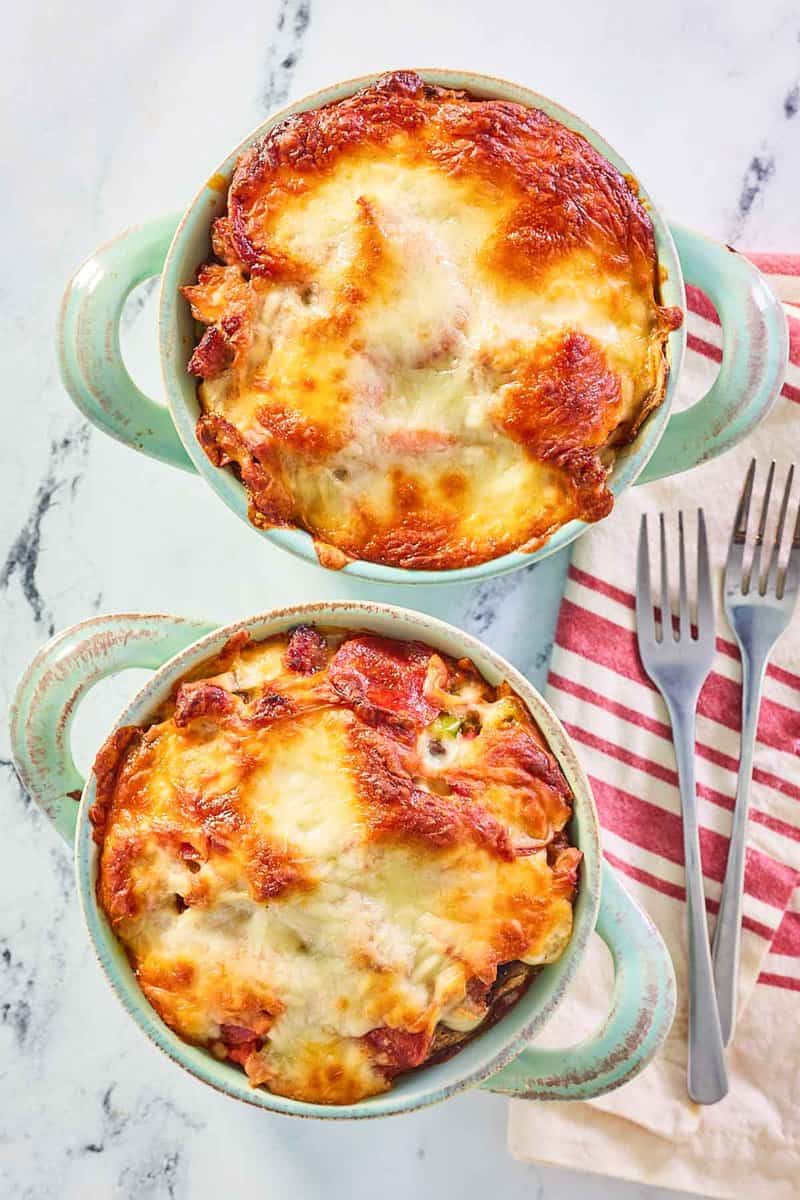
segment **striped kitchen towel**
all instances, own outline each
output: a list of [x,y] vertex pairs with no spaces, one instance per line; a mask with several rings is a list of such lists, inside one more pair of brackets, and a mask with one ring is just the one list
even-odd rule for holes
[[[642,513],[689,514],[701,502],[706,513],[713,562],[719,582],[737,499],[751,456],[763,464],[758,484],[763,487],[766,465],[775,458],[781,486],[791,458],[800,459],[800,256],[752,256],[786,306],[790,332],[790,363],[782,393],[769,417],[737,449],[686,474],[632,489],[612,515],[576,544],[559,618],[547,696],[576,744],[592,784],[602,827],[605,856],[658,925],[672,952],[678,981],[678,1015],[659,1059],[630,1084],[591,1103],[570,1105],[511,1102],[510,1143],[514,1155],[727,1198],[746,1196],[752,1183],[769,1184],[771,1198],[800,1196],[800,909],[800,612],[776,649],[768,671],[758,727],[746,871],[739,1020],[729,1058],[731,1092],[722,1104],[704,1109],[689,1101],[685,1088],[687,975],[681,816],[670,728],[662,699],[642,670],[636,647],[633,595],[638,524]],[[738,765],[741,685],[738,650],[720,609],[715,664],[699,700],[696,752],[702,852],[708,912],[716,914],[724,872]],[[608,956],[596,938],[577,982],[545,1034],[548,1045],[569,1044],[595,1026],[606,1005],[612,976]],[[721,355],[721,332],[714,308],[702,293],[689,288],[688,350],[678,407],[693,402],[712,383]]]

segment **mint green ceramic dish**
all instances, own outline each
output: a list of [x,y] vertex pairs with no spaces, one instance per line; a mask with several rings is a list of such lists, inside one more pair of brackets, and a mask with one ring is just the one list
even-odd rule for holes
[[[56,636],[36,656],[20,682],[11,713],[12,750],[21,780],[67,841],[74,845],[77,883],[88,932],[107,978],[121,1003],[150,1039],[176,1063],[217,1089],[256,1106],[290,1115],[332,1118],[392,1115],[433,1103],[476,1085],[509,1095],[545,1099],[586,1099],[618,1087],[640,1071],[664,1041],[675,1011],[675,983],[671,961],[658,932],[601,861],[597,816],[588,782],[561,724],[534,688],[515,669],[475,639],[434,618],[395,607],[358,602],[332,602],[273,611],[224,628],[164,615],[125,614],[92,618]],[[420,639],[455,657],[469,656],[492,684],[505,678],[527,703],[565,773],[576,797],[571,837],[584,854],[573,936],[561,960],[541,970],[515,1007],[447,1062],[418,1070],[398,1079],[390,1092],[353,1105],[333,1107],[302,1103],[250,1087],[243,1072],[180,1040],[162,1022],[141,993],[125,955],[95,902],[97,856],[88,815],[95,791],[94,777],[85,782],[74,765],[70,749],[70,727],[81,698],[101,679],[131,667],[153,668],[156,673],[125,709],[114,726],[145,722],[184,673],[217,652],[235,629],[246,628],[257,638],[283,632],[299,621],[317,621],[329,627],[365,629],[392,637]],[[529,1045],[557,1007],[574,976],[593,929],[608,943],[617,972],[610,1014],[595,1035],[565,1050],[542,1049]]]
[[[246,522],[247,502],[243,488],[230,471],[213,468],[194,436],[198,410],[194,380],[185,369],[195,342],[195,330],[188,305],[179,294],[179,286],[194,282],[198,265],[210,257],[210,224],[225,209],[227,185],[240,152],[289,114],[339,100],[378,77],[369,75],[327,87],[275,113],[230,153],[209,178],[182,216],[167,216],[131,229],[96,251],[78,270],[65,292],[59,328],[61,373],[66,388],[84,415],[111,436],[170,465],[199,472],[226,504]],[[671,370],[664,404],[648,419],[636,440],[617,457],[610,486],[616,498],[633,483],[682,472],[725,451],[740,440],[765,415],[781,387],[787,354],[786,317],[756,269],[733,251],[683,228],[669,227],[640,184],[640,191],[652,217],[660,263],[666,272],[662,302],[685,308],[684,279],[702,289],[713,300],[722,321],[723,351],[719,376],[707,395],[686,411],[670,415],[686,346],[685,326],[671,335],[668,348]],[[162,273],[159,325],[160,355],[167,408],[144,395],[129,378],[120,354],[119,321],[126,296],[139,282]],[[529,564],[565,547],[587,527],[575,520],[561,528],[535,553],[514,552],[474,567],[439,571],[399,569],[362,561],[347,564],[344,572],[382,583],[463,582],[488,578]],[[509,99],[540,108],[583,135],[623,173],[634,174],[626,162],[587,124],[554,102],[520,85],[469,72],[419,69],[424,80],[479,96]],[[317,562],[310,535],[298,530],[273,529],[254,532],[302,558]]]
[[[107,434],[175,467],[196,470],[234,512],[247,522],[247,497],[232,473],[211,466],[193,433],[198,416],[196,381],[185,372],[196,338],[191,312],[178,289],[196,279],[198,265],[210,257],[210,225],[224,211],[226,186],[240,152],[289,114],[338,100],[378,77],[366,76],[323,89],[273,114],[220,163],[182,216],[166,216],[129,230],[87,258],[66,290],[60,323],[61,374],[68,392],[84,414]],[[670,415],[686,346],[686,328],[677,329],[669,339],[670,373],[666,398],[615,463],[611,487],[616,498],[632,483],[674,475],[720,454],[740,440],[765,415],[780,390],[787,357],[786,317],[756,268],[728,248],[679,227],[670,228],[643,188],[639,187],[654,224],[658,257],[666,275],[662,290],[664,304],[685,307],[684,279],[702,289],[713,300],[722,323],[722,365],[708,394],[686,411]],[[158,322],[164,391],[169,409],[145,396],[128,375],[120,355],[119,318],[127,295],[136,284],[162,272],[160,316]],[[382,583],[465,582],[502,574],[561,550],[588,527],[581,521],[571,521],[534,553],[510,553],[484,564],[456,570],[412,571],[359,561],[344,567],[346,573]],[[428,82],[538,107],[582,134],[625,174],[634,174],[626,162],[585,122],[547,98],[520,85],[463,71],[419,70]],[[295,529],[254,530],[299,557],[317,562],[310,535]]]

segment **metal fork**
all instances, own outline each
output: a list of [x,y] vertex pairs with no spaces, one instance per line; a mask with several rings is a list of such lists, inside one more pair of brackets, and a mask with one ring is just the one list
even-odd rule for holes
[[692,636],[687,580],[683,514],[679,512],[679,609],[677,630],[674,634],[670,604],[664,514],[660,515],[661,582],[660,586],[661,636],[657,639],[652,602],[647,517],[642,517],[638,545],[636,599],[637,636],[640,655],[645,670],[664,698],[670,717],[679,779],[684,847],[689,957],[689,1046],[687,1076],[689,1096],[698,1103],[711,1104],[721,1100],[729,1090],[710,953],[700,850],[694,762],[696,708],[700,691],[709,672],[715,651],[715,624],[704,513],[698,509],[696,638]]
[[749,796],[759,708],[765,672],[772,649],[789,624],[800,588],[800,502],[786,567],[782,574],[778,567],[795,466],[789,468],[780,507],[775,537],[766,571],[761,572],[761,554],[767,522],[775,470],[774,460],[769,469],[750,568],[744,571],[744,556],[749,512],[756,469],[756,459],[751,460],[732,531],[724,575],[724,608],[740,649],[742,668],[742,710],[740,755],[736,798],[726,872],[712,948],[714,973],[724,1043],[728,1044],[735,1027]]

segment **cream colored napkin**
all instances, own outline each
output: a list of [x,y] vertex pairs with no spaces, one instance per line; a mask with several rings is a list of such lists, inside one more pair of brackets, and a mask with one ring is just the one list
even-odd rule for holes
[[[578,1104],[511,1103],[509,1144],[513,1155],[736,1200],[768,1184],[770,1200],[800,1195],[800,786],[800,611],[772,657],[760,713],[748,844],[738,1028],[728,1056],[731,1090],[724,1102],[706,1109],[691,1103],[686,1092],[686,961],[680,808],[670,730],[663,702],[642,671],[636,650],[633,599],[636,539],[641,512],[683,513],[693,531],[693,510],[702,503],[708,524],[712,558],[719,580],[738,496],[751,457],[759,459],[758,500],[770,460],[777,460],[776,483],[782,487],[789,461],[800,457],[800,310],[800,258],[773,256],[757,260],[786,304],[792,342],[787,381],[771,415],[737,449],[689,473],[630,490],[613,516],[577,542],[558,625],[549,681],[549,699],[575,741],[592,782],[601,819],[605,856],[660,928],[675,962],[679,1000],[675,1025],[659,1058],[633,1082],[593,1102]],[[696,751],[704,875],[709,912],[716,913],[724,873],[738,762],[741,688],[738,651],[720,610],[716,660],[700,699]],[[611,984],[610,957],[596,938],[573,988],[541,1040],[550,1045],[569,1045],[596,1027],[606,1008]],[[722,332],[704,296],[690,291],[689,348],[678,407],[704,393],[716,374]]]

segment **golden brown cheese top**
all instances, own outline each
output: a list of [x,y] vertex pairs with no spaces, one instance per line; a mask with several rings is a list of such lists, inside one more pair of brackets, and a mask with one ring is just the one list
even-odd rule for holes
[[260,526],[296,526],[311,532],[324,565],[340,566],[352,557],[405,568],[450,568],[474,565],[515,549],[534,549],[572,517],[596,521],[612,508],[607,479],[615,447],[631,439],[644,417],[663,398],[666,376],[665,339],[682,314],[658,304],[658,268],[652,226],[633,186],[580,135],[536,109],[426,85],[416,74],[400,71],[335,104],[288,117],[241,156],[230,185],[227,212],[212,229],[216,261],[201,268],[196,285],[182,289],[197,320],[208,327],[188,366],[201,380],[198,438],[216,466],[233,465],[248,490],[251,519]]
[[91,815],[100,849],[97,895],[150,1003],[177,1034],[243,1066],[252,1084],[311,1103],[348,1103],[387,1089],[394,1077],[476,1029],[489,1016],[495,987],[509,963],[542,964],[558,958],[571,935],[573,898],[580,858],[563,831],[572,811],[569,787],[522,701],[504,685],[492,689],[469,662],[448,660],[421,644],[299,626],[287,635],[256,643],[236,634],[217,659],[180,684],[153,725],[120,729],[107,741],[95,764],[97,791]]
[[338,103],[288,117],[240,157],[229,191],[227,214],[213,225],[214,261],[200,269],[197,285],[183,289],[197,320],[208,326],[188,366],[201,380],[198,437],[215,465],[234,465],[249,493],[251,519],[260,526],[299,526],[313,535],[321,561],[332,567],[355,558],[406,568],[449,568],[473,565],[518,548],[535,548],[572,517],[596,521],[613,505],[606,479],[615,448],[632,437],[646,414],[663,399],[666,375],[665,339],[682,315],[658,304],[658,267],[651,223],[632,185],[580,135],[536,109],[425,85],[416,74],[400,71]]

